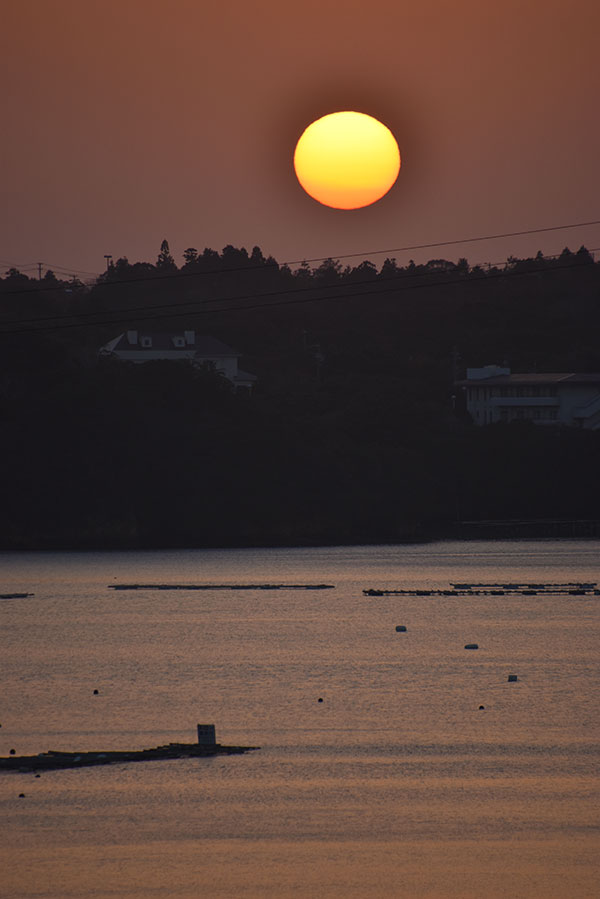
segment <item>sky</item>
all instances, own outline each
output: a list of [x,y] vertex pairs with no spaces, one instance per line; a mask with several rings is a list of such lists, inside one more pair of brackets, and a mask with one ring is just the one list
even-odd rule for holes
[[[597,51],[600,11],[598,0],[452,0],[335,0],[225,0],[219,3],[182,0],[21,0],[4,6],[0,50],[0,77],[4,86],[0,164],[3,199],[0,221],[0,273],[11,265],[37,273],[36,263],[87,277],[104,269],[105,255],[154,262],[165,237],[178,264],[186,247],[257,246],[280,262],[357,255],[380,264],[388,254],[402,263],[442,258],[498,263],[510,256],[560,252],[564,246],[600,248],[600,226],[406,251],[397,248],[600,220],[600,55]],[[401,150],[402,168],[397,183],[383,200],[360,211],[326,209],[304,193],[294,175],[292,161],[295,144],[305,127],[319,115],[349,108],[376,116],[394,132]]]

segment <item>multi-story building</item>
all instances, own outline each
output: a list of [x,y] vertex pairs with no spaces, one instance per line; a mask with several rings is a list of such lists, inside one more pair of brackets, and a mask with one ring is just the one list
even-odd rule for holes
[[465,391],[467,409],[476,425],[525,420],[544,425],[560,425],[596,429],[600,428],[600,373],[511,373],[510,368],[488,365],[481,368],[468,368],[466,380],[457,382],[457,387]]

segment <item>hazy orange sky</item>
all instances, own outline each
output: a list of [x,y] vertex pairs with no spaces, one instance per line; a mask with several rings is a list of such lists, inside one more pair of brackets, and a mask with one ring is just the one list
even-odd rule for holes
[[[600,219],[600,56],[597,49],[600,20],[599,0],[483,0],[420,0],[411,4],[390,0],[302,0],[232,0],[210,4],[193,0],[24,0],[4,5],[0,57],[3,88],[0,268],[37,263],[90,273],[104,269],[104,254],[153,261],[166,237],[179,264],[185,247],[258,246],[281,261],[360,252],[381,263],[371,250]],[[298,185],[291,166],[295,142],[309,121],[338,109],[356,109],[378,117],[392,129],[399,142],[404,167],[393,190],[377,205],[350,212],[328,209],[311,200]],[[501,261],[511,254],[600,246],[600,226],[570,232],[397,254],[398,260],[466,256],[472,261]]]

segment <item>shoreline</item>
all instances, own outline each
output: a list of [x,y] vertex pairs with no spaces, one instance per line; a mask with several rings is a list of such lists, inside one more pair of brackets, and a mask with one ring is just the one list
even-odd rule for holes
[[263,540],[226,539],[200,542],[186,541],[179,542],[132,540],[39,539],[28,541],[18,541],[0,546],[0,552],[136,552],[170,550],[294,549],[365,546],[395,546],[425,545],[448,541],[471,542],[485,540],[534,540],[547,539],[600,540],[600,520],[536,520],[466,521],[444,529],[437,529],[412,535],[402,535],[374,536],[362,535],[351,538],[340,534],[321,539],[300,537],[285,539],[278,539],[272,536]]

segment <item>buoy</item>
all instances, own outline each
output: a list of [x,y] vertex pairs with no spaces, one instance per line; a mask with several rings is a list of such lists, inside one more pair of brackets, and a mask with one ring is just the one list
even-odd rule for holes
[[16,750],[13,748],[11,748],[9,752],[10,755],[14,755],[16,754]]
[[318,700],[318,703],[322,703],[323,702],[323,698],[320,697]]
[[93,693],[94,695],[98,695],[99,693],[98,689],[94,689]]
[[508,677],[508,682],[517,682],[518,680],[518,676],[515,674],[509,674]]
[[464,646],[465,649],[470,650],[477,650],[479,647],[477,643],[469,643]]
[[40,778],[40,774],[38,773],[39,774],[35,774],[36,779],[37,778]]
[[395,627],[396,632],[407,632],[407,627],[404,625],[396,625],[396,629]]
[[19,796],[19,798],[25,798],[25,794],[24,793],[20,793]]

